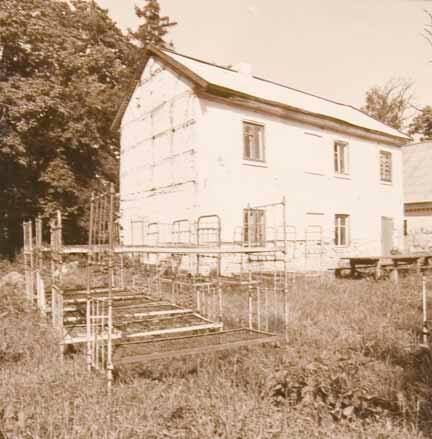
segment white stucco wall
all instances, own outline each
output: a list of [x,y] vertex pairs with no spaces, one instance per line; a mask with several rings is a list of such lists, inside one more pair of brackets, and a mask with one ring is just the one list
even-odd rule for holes
[[197,125],[200,118],[200,108],[198,100],[189,83],[153,59],[150,59],[142,75],[141,80],[130,101],[122,121],[121,133],[120,182],[121,212],[121,220],[123,231],[123,239],[126,244],[142,244],[148,229],[148,223],[156,222],[168,224],[160,225],[161,238],[168,239],[167,235],[170,231],[169,223],[177,219],[195,217],[197,182],[199,178]]
[[425,251],[430,252],[432,249],[432,203],[420,203],[420,207],[418,204],[407,204],[405,207],[405,215],[407,237],[405,235],[405,247],[406,251],[415,252],[423,252]]
[[[149,223],[158,222],[161,241],[170,241],[171,223],[176,220],[189,219],[191,227],[199,215],[219,214],[223,222],[223,241],[232,241],[236,230],[242,226],[244,207],[279,202],[285,195],[287,203],[287,223],[291,226],[289,239],[297,238],[296,252],[291,263],[297,268],[310,268],[335,266],[339,257],[352,254],[381,255],[381,217],[394,218],[393,238],[395,247],[403,248],[402,154],[400,148],[310,126],[200,98],[195,95],[190,83],[152,59],[148,63],[122,121],[120,172],[121,218],[124,242],[128,244],[157,244],[149,241]],[[265,126],[265,164],[243,161],[243,121],[256,122]],[[350,214],[351,244],[348,248],[334,248],[334,214]],[[333,146],[336,140],[349,142],[350,173],[345,178],[334,173]],[[313,253],[320,253],[304,260],[307,225],[321,224],[323,231],[323,250],[309,249]],[[389,184],[380,182],[379,155],[380,149],[392,152],[393,182]],[[268,210],[266,217],[267,226],[280,231],[282,224],[282,211],[279,206]]]
[[[224,239],[230,240],[233,228],[242,224],[242,211],[248,204],[257,205],[280,201],[284,195],[287,201],[287,222],[296,228],[298,239],[303,241],[308,223],[320,223],[323,227],[327,263],[332,265],[338,257],[347,254],[359,254],[370,255],[381,254],[381,217],[389,217],[394,219],[394,247],[402,247],[403,202],[402,197],[402,156],[400,148],[386,145],[312,127],[219,103],[202,100],[203,118],[199,128],[205,141],[205,150],[208,157],[203,184],[207,191],[200,196],[200,210],[221,214],[224,226]],[[243,121],[250,121],[265,125],[265,164],[243,161]],[[333,248],[334,214],[349,214],[351,222],[351,246],[347,248]],[[348,177],[339,177],[334,173],[333,146],[335,140],[349,142],[350,172]],[[379,153],[380,149],[392,152],[393,166],[393,180],[391,184],[380,182]],[[267,223],[280,225],[282,218],[279,211],[273,210]]]

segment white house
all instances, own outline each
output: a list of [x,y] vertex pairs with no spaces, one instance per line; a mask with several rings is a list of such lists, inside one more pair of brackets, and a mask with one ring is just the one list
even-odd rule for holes
[[308,255],[318,254],[321,265],[331,266],[342,255],[374,255],[387,254],[394,248],[401,248],[403,241],[402,146],[409,140],[407,136],[352,107],[253,76],[249,65],[243,64],[230,68],[222,67],[170,51],[150,48],[145,52],[141,73],[117,118],[117,126],[121,124],[120,186],[123,234],[126,244],[156,244],[159,240],[182,242],[199,216],[217,214],[222,223],[222,242],[239,242],[245,238],[245,221],[269,230],[253,236],[253,240],[267,239],[282,223],[279,209],[257,209],[248,216],[243,212],[248,207],[286,200],[286,222],[294,249],[292,259],[303,264]]
[[432,250],[432,149],[432,140],[407,145],[403,147],[404,181],[405,221],[406,249],[410,251],[428,251]]

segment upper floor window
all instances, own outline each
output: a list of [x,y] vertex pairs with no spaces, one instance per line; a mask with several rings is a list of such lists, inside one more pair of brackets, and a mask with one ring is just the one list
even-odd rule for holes
[[334,144],[334,169],[336,173],[343,174],[349,174],[349,154],[348,156],[349,148],[348,143],[344,142],[336,141]]
[[350,227],[349,220],[349,215],[343,214],[335,214],[335,246],[349,246]]
[[265,161],[264,148],[264,126],[253,123],[247,122],[243,122],[244,146],[244,151],[243,158],[246,160],[261,161]]
[[381,181],[388,182],[392,182],[392,153],[387,151],[380,151],[380,177]]

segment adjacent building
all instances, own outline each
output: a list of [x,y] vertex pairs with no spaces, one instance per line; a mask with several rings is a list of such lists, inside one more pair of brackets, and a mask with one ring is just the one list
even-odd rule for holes
[[404,176],[405,225],[405,247],[407,251],[432,251],[432,140],[410,144],[403,148]]

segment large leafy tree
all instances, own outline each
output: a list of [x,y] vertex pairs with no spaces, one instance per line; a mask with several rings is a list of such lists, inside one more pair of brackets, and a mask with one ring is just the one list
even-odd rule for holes
[[69,242],[82,241],[85,233],[87,204],[90,192],[107,182],[117,180],[118,139],[110,130],[110,125],[135,56],[133,47],[104,11],[93,3],[82,0],[2,0],[0,4],[0,235],[0,252],[11,252],[21,244],[21,220],[40,214],[47,219],[59,208],[63,211],[65,219],[65,234]]
[[397,129],[404,129],[408,120],[411,116],[409,113],[413,96],[412,90],[413,83],[404,79],[391,79],[381,86],[375,86],[366,91],[366,102],[361,110],[384,123]]
[[141,8],[136,6],[135,11],[136,15],[141,19],[145,19],[143,23],[139,25],[137,31],[131,33],[132,37],[143,47],[144,47],[150,44],[156,46],[164,48],[173,47],[172,42],[167,43],[165,39],[169,29],[178,24],[175,22],[171,22],[169,17],[160,15],[160,6],[157,0],[146,0],[146,3]]

